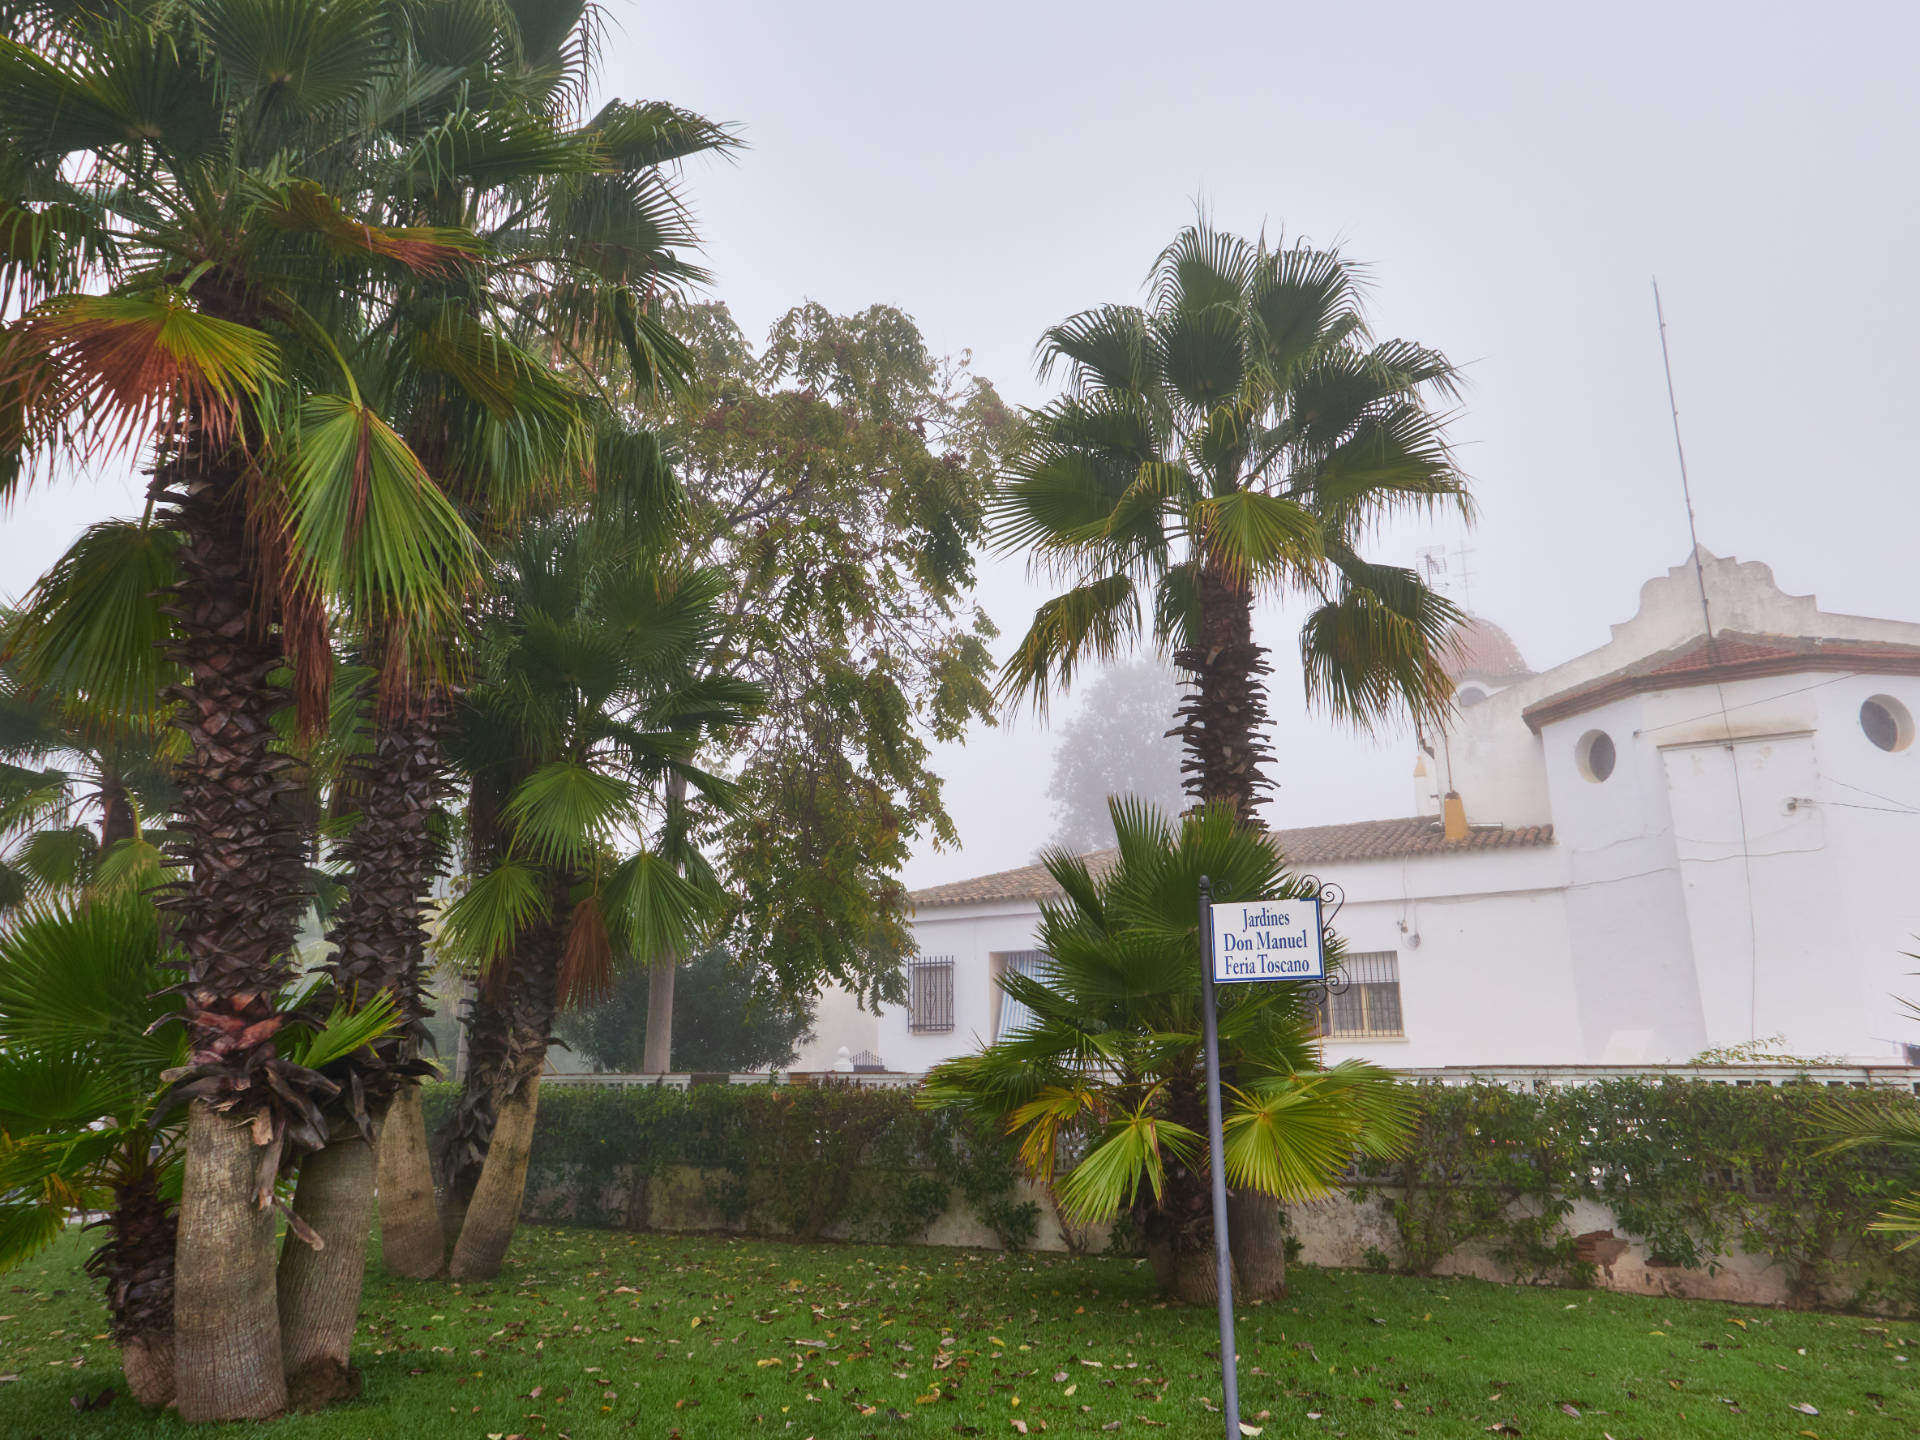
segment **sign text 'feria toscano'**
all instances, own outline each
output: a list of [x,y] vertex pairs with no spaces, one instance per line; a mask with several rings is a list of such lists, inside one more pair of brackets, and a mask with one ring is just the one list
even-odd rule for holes
[[1212,971],[1215,983],[1321,980],[1325,978],[1325,953],[1320,902],[1317,898],[1223,903],[1211,905]]

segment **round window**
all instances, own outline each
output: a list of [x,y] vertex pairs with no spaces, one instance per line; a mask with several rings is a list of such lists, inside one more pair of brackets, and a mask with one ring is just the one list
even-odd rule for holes
[[1584,777],[1592,783],[1605,782],[1614,771],[1617,757],[1614,742],[1607,733],[1596,730],[1585,734],[1576,745],[1577,764]]
[[1871,743],[1883,751],[1894,752],[1906,749],[1914,739],[1914,727],[1911,714],[1901,702],[1888,695],[1875,695],[1861,705],[1859,720],[1862,730]]
[[1476,687],[1469,686],[1461,689],[1457,693],[1457,702],[1461,709],[1474,707],[1484,702],[1487,698],[1487,693]]

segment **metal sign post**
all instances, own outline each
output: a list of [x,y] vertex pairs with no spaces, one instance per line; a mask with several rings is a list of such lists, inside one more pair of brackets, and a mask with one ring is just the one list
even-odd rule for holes
[[1226,1440],[1240,1440],[1232,1265],[1228,1225],[1216,997],[1217,983],[1326,980],[1323,897],[1328,891],[1314,882],[1315,897],[1214,905],[1210,876],[1199,879],[1199,922],[1202,957],[1202,1009],[1212,1202]]
[[1202,1003],[1211,1180],[1225,1430],[1226,1440],[1240,1440],[1240,1431],[1233,1304],[1233,1278],[1229,1239],[1224,1163],[1212,927],[1212,891],[1210,877],[1202,876],[1199,882],[1199,914],[1202,948]]

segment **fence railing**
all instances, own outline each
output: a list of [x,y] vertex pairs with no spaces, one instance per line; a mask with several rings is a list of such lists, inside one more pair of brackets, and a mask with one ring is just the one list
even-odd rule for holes
[[875,1088],[913,1088],[921,1082],[922,1074],[905,1072],[780,1071],[776,1072],[685,1072],[661,1074],[601,1073],[549,1073],[542,1076],[541,1086],[597,1087],[618,1088],[653,1087],[682,1090],[698,1085],[717,1084],[739,1085],[802,1084],[830,1081]]
[[1545,1089],[1592,1084],[1607,1080],[1681,1078],[1739,1086],[1768,1085],[1807,1082],[1838,1088],[1891,1088],[1920,1093],[1920,1067],[1905,1065],[1754,1063],[1717,1065],[1612,1065],[1460,1066],[1405,1069],[1394,1072],[1407,1080],[1456,1086],[1479,1083],[1500,1085],[1512,1089]]
[[[1517,1090],[1538,1090],[1591,1084],[1613,1079],[1684,1078],[1740,1086],[1807,1082],[1839,1088],[1888,1088],[1920,1094],[1920,1067],[1901,1065],[1805,1065],[1769,1063],[1721,1065],[1603,1065],[1463,1066],[1402,1069],[1394,1072],[1405,1080],[1457,1086],[1477,1083],[1494,1084]],[[909,1088],[919,1085],[923,1075],[913,1072],[778,1071],[762,1072],[639,1074],[589,1073],[551,1073],[542,1078],[542,1085],[625,1087],[656,1086],[680,1090],[703,1084],[801,1084],[827,1081],[879,1088]]]

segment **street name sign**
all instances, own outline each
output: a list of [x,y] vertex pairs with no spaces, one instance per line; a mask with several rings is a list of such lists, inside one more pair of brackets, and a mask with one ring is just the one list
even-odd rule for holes
[[1317,898],[1221,903],[1211,905],[1212,977],[1216,983],[1320,980],[1325,978],[1325,953],[1320,902]]

